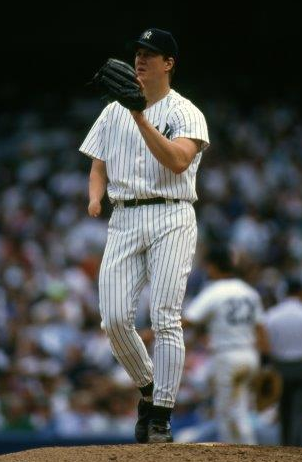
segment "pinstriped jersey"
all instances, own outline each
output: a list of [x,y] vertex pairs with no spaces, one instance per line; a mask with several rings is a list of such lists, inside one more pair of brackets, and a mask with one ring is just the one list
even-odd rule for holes
[[197,154],[187,169],[182,174],[175,174],[169,169],[163,166],[152,154],[145,142],[129,110],[121,106],[118,102],[114,102],[105,107],[86,137],[79,150],[89,156],[106,162],[107,175],[109,180],[107,188],[109,198],[112,202],[116,200],[141,199],[156,197],[163,197],[169,199],[176,198],[193,202],[197,199],[195,188],[196,180],[196,173],[204,150],[209,144],[207,125],[203,113],[190,101],[171,89],[165,97],[143,111],[148,121],[170,140],[180,137],[202,140],[201,151]]

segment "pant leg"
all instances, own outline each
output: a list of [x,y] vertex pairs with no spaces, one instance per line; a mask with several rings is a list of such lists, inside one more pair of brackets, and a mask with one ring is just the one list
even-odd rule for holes
[[290,444],[294,446],[302,446],[302,379],[296,379],[293,384],[292,403],[291,425],[290,436]]
[[282,445],[288,446],[291,445],[296,445],[302,435],[301,428],[302,404],[302,399],[301,395],[302,391],[302,365],[301,361],[290,361],[284,362],[276,361],[276,367],[282,377],[283,383],[282,392],[279,407],[279,413],[281,426],[282,440]]
[[109,338],[113,354],[134,381],[139,388],[153,381],[153,365],[142,340],[135,329],[135,315],[139,295],[146,281],[146,259],[142,241],[140,208],[116,208],[113,212],[108,229],[108,238],[100,270],[99,284],[100,310],[102,321],[102,326],[105,330]]
[[255,435],[252,427],[249,413],[250,397],[250,381],[258,367],[258,357],[255,352],[241,351],[233,351],[219,354],[214,358],[215,380],[215,410],[220,439],[220,441],[231,443],[252,444],[256,443]]
[[149,226],[149,233],[147,237],[151,244],[147,253],[150,276],[150,311],[152,327],[155,333],[154,368],[154,404],[172,408],[175,402],[180,383],[185,357],[185,349],[181,324],[181,310],[188,276],[191,269],[193,256],[195,252],[197,231],[196,226],[195,211],[191,204],[187,203],[155,206],[146,210]]
[[251,421],[249,407],[250,403],[251,379],[253,375],[253,365],[248,365],[244,372],[244,374],[239,382],[236,387],[233,386],[233,394],[236,394],[233,398],[234,406],[232,415],[233,419],[234,425],[237,431],[237,442],[243,444],[257,444],[256,437]]
[[283,387],[280,401],[279,405],[280,417],[281,428],[282,440],[282,445],[286,446],[290,444],[290,429],[291,425],[292,403],[292,392],[293,392],[292,388],[291,381],[283,378]]

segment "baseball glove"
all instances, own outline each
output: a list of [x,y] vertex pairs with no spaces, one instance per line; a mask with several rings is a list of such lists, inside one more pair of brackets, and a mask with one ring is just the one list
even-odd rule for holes
[[102,84],[106,89],[109,96],[114,100],[118,101],[121,105],[130,110],[133,110],[141,112],[146,108],[147,101],[142,92],[136,77],[135,70],[128,64],[122,61],[116,59],[110,58],[102,67],[93,79],[94,82]]
[[282,389],[282,381],[281,377],[277,371],[271,367],[260,368],[254,380],[253,387],[255,391],[256,395],[256,404],[258,411],[262,411],[279,401],[281,395]]

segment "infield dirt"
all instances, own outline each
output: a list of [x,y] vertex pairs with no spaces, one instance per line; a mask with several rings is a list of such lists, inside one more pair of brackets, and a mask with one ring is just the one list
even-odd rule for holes
[[164,444],[142,445],[137,444],[129,445],[93,446],[59,447],[50,447],[24,451],[0,456],[0,462],[106,462],[119,461],[123,462],[127,461],[144,462],[166,462],[170,461],[181,462],[251,462],[302,462],[302,448],[294,447],[281,447],[229,445],[213,443],[191,444],[174,444]]

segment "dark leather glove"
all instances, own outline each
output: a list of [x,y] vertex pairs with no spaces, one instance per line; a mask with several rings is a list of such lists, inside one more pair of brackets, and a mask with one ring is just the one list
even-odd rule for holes
[[142,92],[136,77],[135,70],[128,64],[122,61],[116,59],[110,58],[102,67],[96,75],[94,76],[93,81],[101,84],[105,87],[108,94],[112,99],[118,101],[121,105],[130,110],[133,110],[141,112],[146,108],[147,101]]

